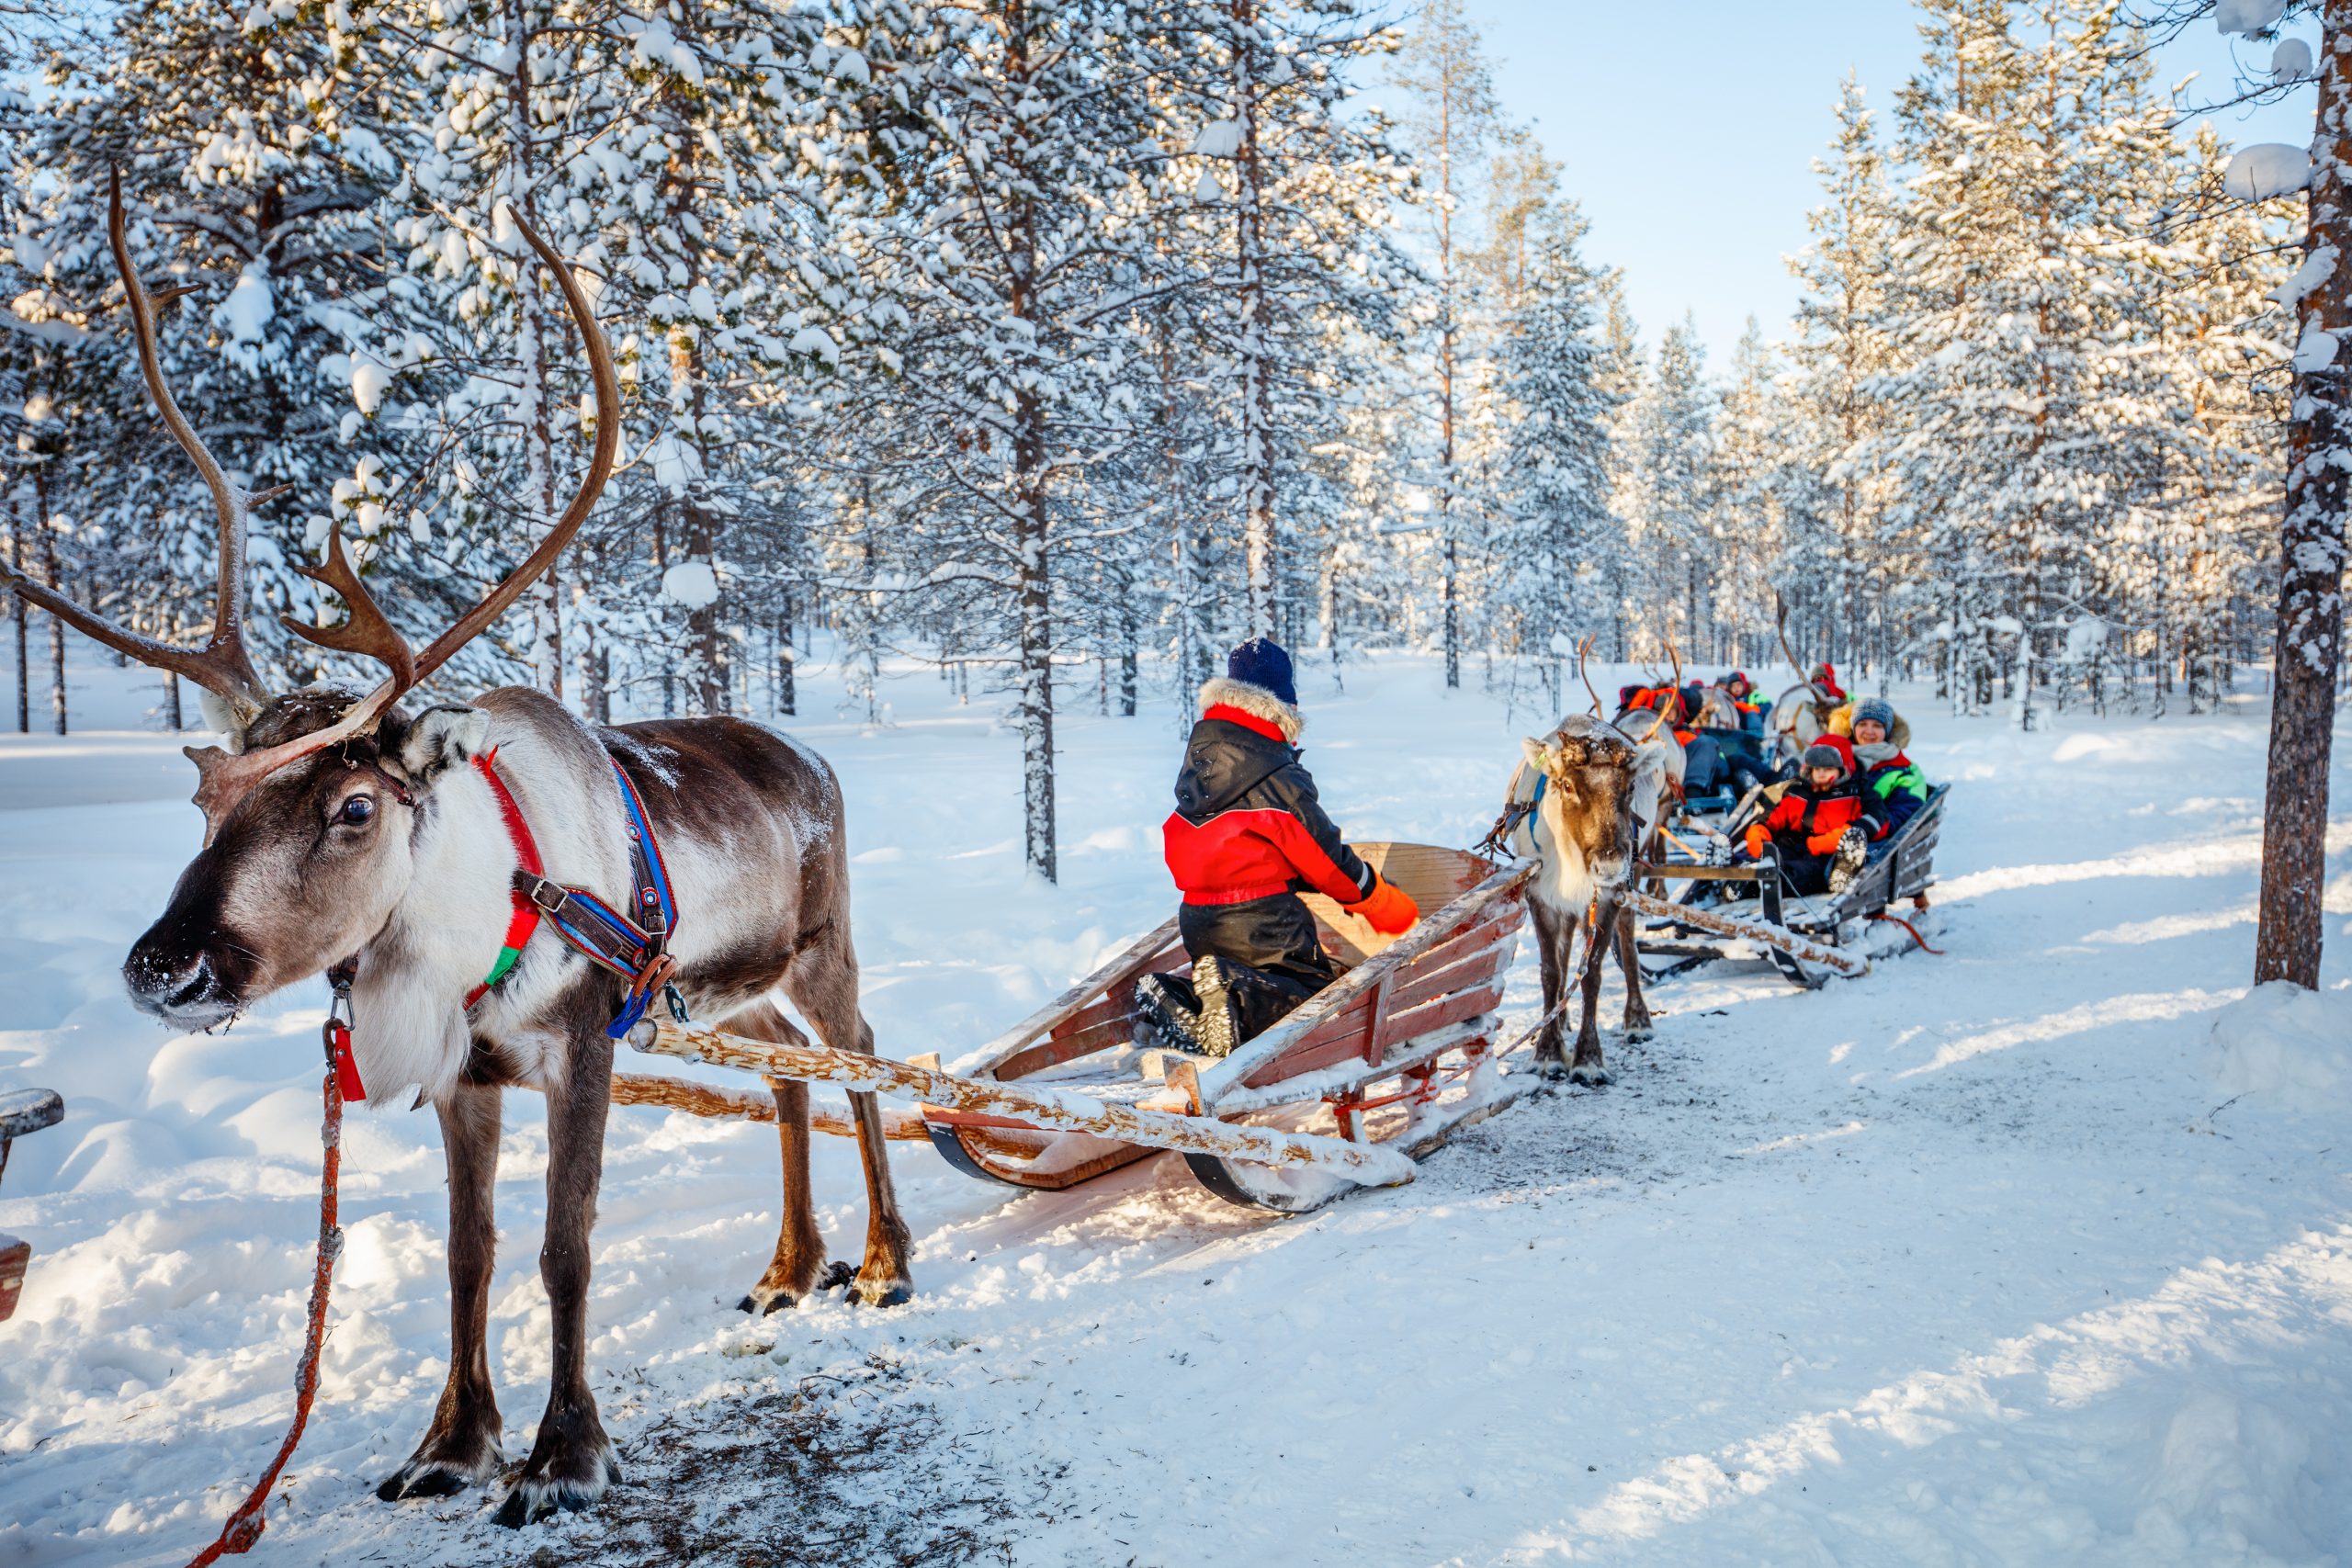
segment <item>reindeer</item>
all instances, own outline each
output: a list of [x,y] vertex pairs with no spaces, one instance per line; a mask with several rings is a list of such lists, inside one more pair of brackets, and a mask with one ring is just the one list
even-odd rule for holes
[[[601,1171],[616,1018],[625,984],[543,932],[468,1014],[469,991],[501,964],[522,857],[497,791],[507,789],[544,860],[546,881],[630,908],[633,883],[622,769],[659,840],[681,918],[667,947],[684,1001],[701,1017],[755,1038],[800,1043],[776,998],[787,998],[831,1047],[870,1053],[851,936],[842,793],[829,766],[783,736],[728,716],[594,728],[537,691],[516,687],[412,711],[400,703],[547,572],[586,516],[613,468],[622,400],[609,348],[569,266],[518,217],[517,229],[558,282],[587,348],[598,414],[589,470],[560,518],[517,568],[424,650],[413,652],[366,590],[334,532],[315,577],[349,606],[341,626],[288,626],[311,642],[381,662],[390,673],[368,694],[318,687],[269,695],[243,643],[247,494],[207,449],[176,404],[156,361],[154,309],[129,255],[119,182],[109,206],[109,243],[125,287],[142,374],[163,422],[202,475],[220,515],[218,595],[210,637],[200,649],[175,648],[131,632],[1,564],[0,582],[108,647],[196,682],[231,745],[187,751],[198,766],[205,842],[122,968],[133,1002],[176,1030],[213,1029],[280,987],[349,962],[352,1048],[360,1074],[379,1100],[413,1084],[437,1112],[447,1155],[452,1352],[446,1388],[415,1453],[378,1489],[382,1500],[447,1494],[491,1481],[504,1466],[486,1349],[503,1087],[532,1085],[545,1091],[549,1145],[541,1271],[552,1307],[553,1377],[534,1446],[495,1517],[513,1527],[591,1503],[620,1475],[585,1373],[590,1246]],[[773,1311],[848,1274],[826,1263],[809,1189],[807,1087],[776,1081],[785,1213],[773,1259],[742,1305]],[[898,1211],[874,1096],[853,1094],[872,1216],[853,1298],[881,1305],[909,1298],[909,1232]]]
[[[1682,775],[1681,748],[1664,728],[1662,712],[1638,740],[1600,716],[1601,701],[1585,675],[1592,713],[1564,718],[1546,739],[1522,740],[1525,761],[1544,783],[1528,825],[1539,864],[1528,897],[1538,946],[1546,1019],[1534,1056],[1539,1075],[1593,1087],[1609,1083],[1597,1020],[1603,956],[1612,945],[1627,987],[1623,1027],[1629,1043],[1648,1039],[1653,1025],[1642,990],[1634,912],[1621,900],[1635,863],[1656,858],[1666,790]],[[1589,916],[1590,925],[1581,977],[1582,1014],[1572,1061],[1564,1054],[1561,1005],[1569,983],[1576,933]],[[1589,638],[1578,651],[1580,675],[1589,649]]]
[[1812,667],[1798,659],[1786,635],[1786,607],[1776,595],[1776,631],[1785,658],[1801,677],[1797,684],[1781,693],[1768,716],[1775,740],[1775,756],[1783,762],[1792,761],[1824,734],[1829,733],[1832,717],[1843,703],[1826,693],[1804,673]]

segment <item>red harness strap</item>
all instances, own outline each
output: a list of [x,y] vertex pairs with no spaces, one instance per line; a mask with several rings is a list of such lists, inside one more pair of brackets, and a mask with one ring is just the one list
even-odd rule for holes
[[[512,912],[499,958],[484,979],[471,989],[463,999],[469,1012],[514,965],[539,925],[543,911],[517,887],[510,887]],[[494,795],[522,870],[534,878],[545,876],[534,838],[517,803],[494,769],[496,747],[474,759],[474,763]]]

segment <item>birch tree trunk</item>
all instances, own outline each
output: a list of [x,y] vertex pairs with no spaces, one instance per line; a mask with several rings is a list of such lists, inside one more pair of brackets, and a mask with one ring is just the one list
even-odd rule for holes
[[[1016,681],[1023,753],[1024,862],[1028,869],[1049,883],[1057,880],[1052,662],[1054,640],[1050,583],[1047,415],[1042,400],[1034,389],[1023,389],[1014,399],[1013,469],[1018,640]],[[1013,211],[1009,315],[1019,321],[1033,323],[1039,310],[1035,294],[1040,243],[1037,201],[1023,194]],[[1017,85],[1030,73],[1026,7],[1008,6],[1006,65],[1008,76]]]
[[[68,694],[65,671],[65,624],[53,614],[50,618],[51,686],[53,732],[60,737],[68,734]],[[37,525],[41,543],[44,582],[52,590],[62,593],[64,590],[49,502],[46,468],[34,468]]]
[[1265,173],[1258,141],[1256,0],[1232,0],[1236,107],[1241,131],[1237,155],[1237,243],[1242,339],[1240,395],[1242,429],[1241,477],[1248,591],[1246,636],[1250,637],[1277,637],[1280,630],[1278,547],[1274,504],[1274,440],[1271,358],[1272,321],[1267,281],[1263,200]]
[[2335,333],[2333,359],[2322,368],[2296,372],[2289,432],[2289,465],[2282,534],[2255,982],[2284,979],[2312,989],[2319,986],[2335,689],[2341,651],[2346,509],[2352,460],[2352,0],[2327,0],[2319,7],[2322,28],[2306,254],[2331,254],[2335,265],[2299,303],[2300,342],[2310,344],[2316,330]]
[[[21,595],[9,594],[15,645],[17,707],[17,728],[19,733],[29,733],[29,676],[28,606]],[[20,491],[12,491],[9,502],[10,560],[19,573],[26,571],[29,558],[25,544]]]

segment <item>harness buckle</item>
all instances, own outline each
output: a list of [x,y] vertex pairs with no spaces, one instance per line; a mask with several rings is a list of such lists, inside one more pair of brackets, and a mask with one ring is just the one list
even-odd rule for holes
[[532,903],[544,913],[550,916],[559,915],[569,900],[570,894],[567,888],[542,876],[535,882],[528,894]]

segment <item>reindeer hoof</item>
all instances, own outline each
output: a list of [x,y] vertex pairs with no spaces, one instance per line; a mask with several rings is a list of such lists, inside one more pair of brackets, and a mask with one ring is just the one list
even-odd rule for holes
[[765,1277],[737,1303],[737,1309],[744,1314],[763,1316],[796,1306],[805,1298],[845,1285],[854,1277],[854,1269],[845,1262],[836,1261],[828,1265],[814,1280],[796,1288],[790,1285],[775,1283]]
[[878,1308],[888,1308],[904,1304],[913,1298],[913,1288],[910,1280],[900,1279],[875,1281],[858,1280],[852,1285],[847,1300],[852,1306],[863,1305]]
[[589,1457],[590,1474],[576,1479],[527,1473],[516,1482],[493,1517],[494,1525],[515,1529],[551,1517],[558,1512],[582,1512],[596,1502],[609,1485],[621,1483],[622,1472],[608,1445],[600,1452]]
[[1605,1086],[1611,1081],[1611,1075],[1599,1063],[1578,1065],[1570,1068],[1566,1076],[1571,1082],[1583,1087],[1595,1088]]
[[499,1466],[494,1456],[486,1472],[479,1474],[448,1463],[412,1461],[379,1484],[375,1493],[379,1501],[390,1502],[452,1495],[487,1481]]
[[440,1440],[430,1438],[410,1460],[375,1489],[378,1499],[387,1502],[452,1495],[494,1479],[504,1464],[497,1438],[496,1416],[492,1414],[488,1428],[469,1440],[457,1437]]
[[1565,1061],[1557,1058],[1540,1059],[1534,1064],[1536,1074],[1546,1082],[1555,1083],[1569,1077],[1569,1070]]
[[1654,1025],[1645,1021],[1638,1023],[1629,1022],[1624,1027],[1623,1037],[1625,1042],[1633,1043],[1646,1043],[1654,1037]]

